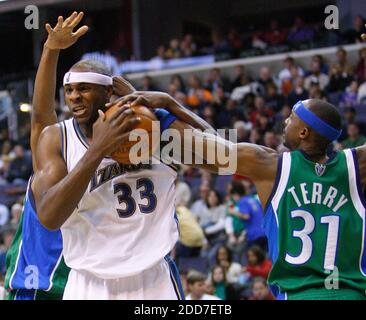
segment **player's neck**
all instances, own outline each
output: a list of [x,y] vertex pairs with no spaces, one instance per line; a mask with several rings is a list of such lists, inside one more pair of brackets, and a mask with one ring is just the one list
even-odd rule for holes
[[299,150],[310,160],[317,163],[325,163],[328,161],[328,157],[325,150],[320,150],[317,148],[311,146],[303,147],[305,146],[299,148]]

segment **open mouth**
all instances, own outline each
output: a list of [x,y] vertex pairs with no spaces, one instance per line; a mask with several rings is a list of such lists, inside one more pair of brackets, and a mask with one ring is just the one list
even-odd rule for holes
[[72,111],[74,115],[79,116],[83,115],[86,111],[87,109],[83,106],[79,106],[72,109],[74,110]]

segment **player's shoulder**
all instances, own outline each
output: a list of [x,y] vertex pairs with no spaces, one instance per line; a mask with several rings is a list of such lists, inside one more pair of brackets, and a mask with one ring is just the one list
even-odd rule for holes
[[39,141],[45,143],[52,143],[57,145],[60,140],[60,131],[61,125],[60,123],[56,123],[45,127],[42,131],[40,135]]

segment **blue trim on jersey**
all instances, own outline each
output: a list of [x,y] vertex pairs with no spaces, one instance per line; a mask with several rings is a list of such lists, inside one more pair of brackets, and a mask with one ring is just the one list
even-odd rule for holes
[[176,210],[174,212],[174,218],[177,226],[179,237],[180,235],[179,222]]
[[177,120],[177,117],[166,110],[164,109],[155,109],[154,112],[156,116],[160,122],[160,127],[161,133],[166,129],[168,129],[171,124],[176,120]]
[[282,171],[282,169],[283,155],[281,154],[278,159],[277,169],[276,176],[272,190],[270,195],[268,199],[263,212],[266,214],[266,212],[271,203],[272,200],[277,190],[281,175]]
[[73,126],[77,135],[77,136],[82,144],[83,144],[86,149],[88,149],[89,145],[87,139],[81,130],[77,121],[73,118],[72,120]]
[[[357,153],[355,149],[351,149],[352,154],[353,158],[353,162],[356,175],[356,182],[358,194],[364,208],[366,208],[366,202],[362,190],[361,181],[359,171],[359,167]],[[363,273],[366,274],[366,236],[364,239],[362,256],[361,261],[361,268]],[[363,221],[364,225],[363,226],[364,230],[366,221]],[[365,218],[366,216],[366,209],[365,210]]]
[[[62,254],[63,244],[61,230],[51,231],[42,226],[39,220],[36,212],[34,199],[31,188],[29,186],[24,206],[22,232],[22,245],[20,250],[16,267],[11,280],[10,287],[14,289],[28,289],[25,291],[33,291],[31,289],[50,290],[51,284],[53,273],[59,262]],[[38,284],[33,280],[38,279]]]
[[64,152],[64,126],[62,121],[60,124],[61,143],[61,154],[63,159],[66,159],[66,156]]
[[171,278],[174,289],[177,295],[178,300],[185,300],[184,292],[179,273],[178,269],[175,263],[171,257],[169,256],[171,255],[167,255],[164,259],[168,264],[170,271],[170,278]]

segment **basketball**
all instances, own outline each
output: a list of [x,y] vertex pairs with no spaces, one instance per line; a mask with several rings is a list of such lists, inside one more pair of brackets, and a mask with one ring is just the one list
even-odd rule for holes
[[[140,143],[140,148],[137,153],[140,161],[150,158],[153,153],[158,145],[158,141],[153,141],[152,137],[153,135],[153,131],[158,129],[153,127],[153,121],[159,121],[155,115],[152,110],[142,105],[131,107],[135,113],[135,115],[139,116],[141,120],[131,131],[139,129],[145,130],[149,137],[145,136],[143,131],[137,131],[130,134],[129,141],[124,142],[120,145],[119,149],[111,154],[111,158],[118,162],[122,164],[130,164],[135,163],[130,156],[130,150],[135,144]],[[108,109],[105,113],[107,119],[109,118],[117,111],[118,107],[115,105]],[[139,138],[136,139],[133,138],[134,134]]]

